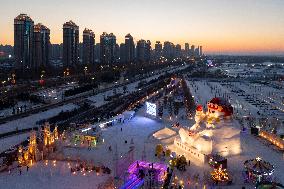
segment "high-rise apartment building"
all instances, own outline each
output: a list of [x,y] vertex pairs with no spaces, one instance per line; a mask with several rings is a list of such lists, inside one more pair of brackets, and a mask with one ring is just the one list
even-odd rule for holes
[[185,55],[188,56],[190,55],[189,43],[185,43]]
[[50,62],[50,47],[51,49],[50,40],[50,31],[47,27],[40,23],[35,25],[34,26],[33,45],[33,66],[32,64],[33,70],[40,71],[42,71],[39,69],[43,69],[48,67]]
[[129,63],[134,61],[134,57],[135,57],[134,55],[135,51],[135,47],[133,37],[129,34],[128,33],[125,37],[125,49],[124,47],[125,55],[125,62]]
[[19,14],[14,20],[14,53],[16,65],[16,68],[22,71],[26,70],[31,68],[33,64],[33,44],[34,26],[34,22],[30,17],[25,14]]
[[114,52],[115,56],[115,62],[119,62],[120,54],[120,46],[117,44],[115,44],[115,54]]
[[156,41],[155,48],[155,59],[159,59],[162,55],[163,49],[162,50],[162,45],[160,41]]
[[113,33],[107,34],[105,31],[100,37],[100,62],[103,64],[110,64],[115,62],[116,60],[115,54],[116,46],[116,37]]
[[137,50],[137,61],[140,62],[144,62],[145,60],[145,53],[146,45],[146,41],[141,39],[141,41],[140,39],[137,43],[136,52]]
[[151,58],[151,42],[152,41],[148,40],[146,42],[145,56],[145,60],[146,62],[150,62]]
[[195,50],[194,52],[194,56],[200,56],[200,54],[199,45]]
[[51,54],[50,58],[53,60],[57,60],[62,59],[63,44],[51,44],[51,51],[50,55]]
[[121,63],[125,63],[126,61],[126,56],[125,43],[121,43],[120,46],[120,61]]
[[193,45],[191,45],[190,55],[193,56],[194,56],[195,52],[195,46]]
[[95,62],[98,63],[100,62],[100,43],[97,43],[95,46],[94,54],[95,58]]
[[148,40],[146,41],[142,39],[137,42],[136,52],[137,50],[137,61],[140,62],[149,62],[151,59],[151,42]]
[[163,53],[165,58],[169,59],[173,59],[175,55],[175,45],[172,43],[168,41],[165,41],[164,44]]
[[63,24],[63,66],[66,68],[73,67],[77,65],[79,61],[79,26],[78,26],[72,21],[70,21]]
[[83,54],[82,61],[83,59],[83,64],[87,65],[91,65],[94,64],[95,56],[94,57],[95,45],[95,35],[93,31],[89,29],[85,28],[85,30],[83,32]]
[[175,47],[175,58],[180,58],[181,56],[182,51],[180,43],[179,45],[178,43]]

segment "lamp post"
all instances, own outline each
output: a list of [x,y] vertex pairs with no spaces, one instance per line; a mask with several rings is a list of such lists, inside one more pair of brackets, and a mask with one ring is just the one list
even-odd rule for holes
[[69,76],[70,72],[69,74],[69,68],[66,68],[63,73],[63,75],[64,79],[65,77]]
[[12,82],[11,80],[12,84],[15,84],[16,82],[16,78],[15,80],[16,74],[14,73],[12,73]]
[[84,68],[84,73],[86,77],[87,73],[88,69],[86,65]]

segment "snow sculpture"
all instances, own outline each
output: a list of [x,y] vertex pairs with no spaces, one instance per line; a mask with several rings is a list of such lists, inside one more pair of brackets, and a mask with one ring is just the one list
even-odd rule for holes
[[200,127],[201,122],[204,120],[205,116],[205,114],[204,114],[202,105],[198,105],[196,109],[195,119],[195,123],[190,129],[191,131],[195,131],[199,129]]
[[219,118],[230,118],[232,116],[233,112],[233,108],[229,102],[225,99],[220,97],[216,97],[212,99],[207,103],[208,112],[207,112],[210,117]]
[[175,139],[184,145],[183,149],[188,148],[192,151],[196,150],[198,153],[206,155],[217,153],[223,156],[235,155],[241,153],[240,140],[240,131],[234,127],[232,125],[230,121],[226,122],[220,122],[220,118],[222,119],[232,115],[232,110],[230,105],[219,99],[212,99],[208,104],[208,110],[205,114],[203,111],[202,105],[198,105],[196,109],[195,124],[189,129],[180,128],[179,133],[179,138]]

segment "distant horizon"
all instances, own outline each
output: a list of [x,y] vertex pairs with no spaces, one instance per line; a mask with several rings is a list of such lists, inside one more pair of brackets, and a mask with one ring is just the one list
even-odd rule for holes
[[[280,52],[212,52],[204,53],[205,55],[210,56],[223,56],[221,55],[228,56],[269,56],[284,57],[284,51],[282,52],[278,51]],[[50,43],[53,45],[59,45],[64,43]],[[12,45],[8,44],[0,44],[0,45],[4,46],[8,45],[13,47],[13,43]],[[181,44],[182,48],[183,49],[184,49],[184,45]],[[81,40],[80,43],[82,43]],[[153,44],[152,45],[153,47]],[[204,47],[203,48],[204,50]]]
[[150,40],[153,48],[155,41],[169,41],[175,44],[179,44],[184,48],[185,43],[193,44],[196,46],[203,46],[204,53],[209,54],[223,54],[284,55],[284,1],[280,0],[244,0],[234,1],[220,0],[216,1],[212,0],[205,0],[201,1],[193,0],[178,0],[174,1],[168,0],[146,0],[142,1],[125,0],[121,1],[113,0],[106,1],[100,0],[87,0],[80,2],[73,0],[50,0],[43,2],[36,0],[26,0],[24,4],[19,0],[12,0],[1,4],[0,10],[3,16],[0,17],[1,28],[0,33],[0,44],[6,45],[13,45],[14,25],[14,18],[21,13],[25,13],[31,17],[35,23],[41,23],[51,29],[51,44],[62,44],[62,27],[64,22],[72,20],[80,27],[80,43],[82,40],[82,31],[86,28],[93,30],[96,35],[96,44],[99,40],[99,35],[105,31],[116,35],[118,44],[123,43],[125,35],[129,33],[134,37],[135,43],[140,39]]

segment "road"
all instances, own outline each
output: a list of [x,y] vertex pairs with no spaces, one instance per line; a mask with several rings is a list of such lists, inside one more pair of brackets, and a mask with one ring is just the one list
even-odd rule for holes
[[[109,86],[102,89],[95,89],[69,97],[65,97],[64,100],[59,102],[48,104],[43,105],[19,114],[8,116],[0,119],[0,124],[3,124],[9,121],[10,121],[24,117],[31,115],[29,114],[34,114],[43,111],[60,106],[61,106],[68,103],[72,103],[77,101],[83,98],[85,98],[92,95],[96,95],[112,89],[124,86],[138,81],[150,77],[150,75],[149,74],[145,74],[141,79],[141,77],[137,77],[131,80],[124,81],[124,83],[118,84],[114,83]],[[177,69],[179,67],[172,67],[161,70],[153,71],[152,76],[160,74]]]

